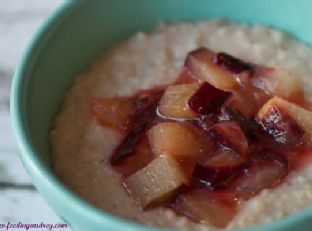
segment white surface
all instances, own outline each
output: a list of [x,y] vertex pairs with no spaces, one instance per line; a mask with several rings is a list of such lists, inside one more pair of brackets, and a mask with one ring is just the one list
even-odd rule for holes
[[[65,223],[59,219],[50,208],[48,208],[45,202],[39,194],[32,190],[20,189],[9,189],[3,190],[3,188],[0,192],[0,203],[2,208],[3,204],[6,208],[5,213],[2,214],[0,218],[0,223],[6,224],[9,220],[9,222],[14,223],[21,222],[26,224],[33,223],[50,223],[48,224],[55,223]],[[70,229],[65,229],[67,231]]]
[[56,6],[62,2],[61,0],[0,0],[0,206],[0,223],[12,222],[35,223],[63,223],[53,211],[48,206],[43,200],[36,190],[32,186],[30,178],[25,171],[18,157],[18,151],[11,128],[9,113],[9,96],[11,80],[13,75],[14,69],[23,50],[34,32],[47,16]]
[[12,71],[14,68],[22,51],[33,33],[47,16],[58,4],[62,2],[61,0],[0,0],[0,67],[8,71]]

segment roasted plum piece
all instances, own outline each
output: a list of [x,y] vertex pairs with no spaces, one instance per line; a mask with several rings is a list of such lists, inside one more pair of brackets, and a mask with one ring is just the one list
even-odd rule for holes
[[177,160],[172,157],[168,155],[160,155],[145,167],[132,175],[128,177],[124,180],[124,186],[132,197],[138,202],[143,209],[156,206],[160,204],[168,202],[175,194],[181,186],[185,185],[189,182]]
[[245,155],[241,155],[229,148],[220,148],[220,149],[216,151],[213,155],[203,161],[202,165],[206,167],[215,168],[231,168],[239,166],[245,162],[247,158],[247,156]]
[[263,189],[274,186],[280,182],[288,173],[288,160],[283,156],[273,152],[264,150],[254,154],[247,165],[244,169],[242,174],[235,179],[230,187],[233,189],[237,196],[241,198],[248,199],[259,192]]
[[294,74],[281,68],[271,68],[260,66],[258,66],[255,73],[251,79],[251,83],[256,87],[264,92],[269,95],[273,95],[288,99],[295,102],[299,100],[302,101],[304,98],[304,94],[301,86],[302,84]]
[[198,127],[204,131],[209,131],[210,127],[214,124],[216,123],[216,118],[214,116],[208,115],[202,115],[198,117],[196,118],[198,119],[194,120],[194,124]]
[[155,155],[150,146],[147,134],[143,133],[139,138],[139,140],[134,149],[132,153],[125,158],[124,158],[119,161],[113,166],[115,170],[121,174],[126,177],[136,172],[147,165],[148,164],[155,158]]
[[244,133],[247,137],[248,141],[255,141],[256,137],[254,133],[255,127],[255,122],[256,121],[247,119],[241,112],[235,109],[226,107],[223,107],[217,115],[216,113],[215,119],[213,120],[222,122],[223,121],[231,121],[229,120],[235,121],[239,124]]
[[201,115],[207,115],[211,114],[215,112],[219,109],[228,101],[232,94],[231,92],[221,90],[216,88],[210,84],[206,82],[203,82],[197,90],[191,97],[188,102],[189,108],[194,112]]
[[206,157],[202,157],[195,167],[192,177],[194,181],[211,188],[215,188],[219,187],[223,185],[230,180],[239,173],[241,167],[246,161],[248,157],[248,141],[244,133],[236,121],[225,121],[216,123],[209,128],[209,133],[215,143],[214,149],[217,149],[210,155],[206,155]]
[[200,84],[198,83],[182,84],[170,86],[167,88],[163,96],[160,101],[158,109],[159,114],[163,117],[171,119],[176,119],[180,120],[187,119],[194,119],[198,114],[203,115],[209,115],[215,112],[221,107],[228,101],[232,94],[231,92],[221,90],[216,88],[207,82],[204,82]]
[[224,149],[220,150],[212,156],[202,161],[197,163],[194,169],[192,176],[193,181],[202,186],[212,189],[220,188],[221,187],[225,187],[227,183],[231,181],[235,176],[239,174],[242,168],[242,164],[245,162],[245,158],[240,156],[231,149]]
[[242,155],[246,155],[246,154],[248,150],[248,140],[246,136],[240,126],[238,122],[234,121],[223,121],[225,122],[220,122],[215,124],[211,126],[209,132],[213,138],[219,145],[230,148],[231,149]]
[[104,126],[119,130],[123,132],[127,130],[129,125],[129,117],[132,112],[133,105],[134,103],[132,98],[122,97],[117,97],[113,98],[97,98],[93,99],[90,103],[90,110],[91,114],[95,117],[96,121],[103,126]]
[[239,59],[224,52],[218,52],[220,53],[216,54],[214,60],[213,60],[215,64],[219,65],[222,68],[234,74],[240,74],[243,72],[248,72],[251,74],[253,73],[254,69],[254,65],[251,64],[243,61]]
[[118,161],[122,160],[132,154],[136,146],[140,139],[141,134],[146,131],[148,124],[153,121],[156,117],[156,113],[155,113],[158,103],[160,99],[163,94],[163,91],[156,91],[151,94],[139,96],[137,100],[134,103],[133,111],[129,119],[129,126],[128,130],[129,130],[124,139],[114,152],[111,158],[111,164],[116,165]]
[[190,73],[188,69],[185,67],[183,67],[182,70],[178,76],[175,82],[174,81],[174,85],[187,84],[191,83],[198,82],[198,78]]
[[[253,87],[250,87],[250,92],[239,90],[237,90],[233,91],[233,94],[230,101],[228,102],[227,107],[233,110],[239,111],[243,116],[249,119],[251,119],[254,115],[261,107],[267,100],[267,96],[263,94],[257,94],[257,90],[254,90]],[[247,86],[244,87],[248,88]]]
[[[277,98],[273,99],[263,106],[259,112],[257,118],[257,120],[263,131],[273,139],[278,144],[290,146],[298,144],[302,139],[305,132],[298,124],[295,118],[292,117],[287,110],[287,109],[291,108],[285,105],[289,103],[284,100]],[[281,101],[285,104],[280,104]]]
[[191,75],[194,79],[198,79],[202,81],[206,81],[215,87],[221,89],[234,89],[239,87],[239,85],[233,76],[225,70],[219,66],[214,63],[215,52],[212,51],[206,48],[200,48],[189,53],[185,61],[184,67],[189,75]]
[[224,185],[228,182],[235,176],[240,173],[242,166],[248,158],[248,141],[243,131],[237,122],[229,120],[230,121],[225,121],[216,123],[209,128],[209,133],[215,143],[215,150],[212,154],[205,157],[202,157],[195,167],[192,177],[194,181],[202,185],[212,188],[217,188]]
[[191,83],[189,84],[182,84],[169,86],[165,91],[165,92],[161,99],[158,107],[158,111],[161,116],[166,118],[179,119],[177,120],[186,119],[191,119],[196,117],[196,113],[192,111],[188,104],[189,100],[194,94],[200,86],[200,84],[198,83]]
[[255,75],[257,69],[257,65],[250,64],[243,61],[223,52],[217,53],[205,48],[200,48],[189,53],[186,59],[183,72],[184,79],[198,79],[202,81],[206,81],[216,88],[232,92],[232,96],[229,104],[231,108],[239,110],[248,118],[250,118],[257,112],[264,102],[268,100],[268,93],[254,86],[251,82],[252,77]]
[[152,149],[156,155],[168,155],[176,157],[178,159],[198,157],[202,152],[210,150],[208,149],[213,146],[212,141],[210,141],[208,137],[203,141],[202,135],[198,129],[194,125],[190,124],[183,124],[175,122],[163,122],[155,125],[149,131],[149,138]]
[[213,191],[205,189],[199,188],[195,188],[177,196],[172,206],[172,207],[178,214],[186,216],[195,221],[202,223],[211,225],[217,227],[222,228],[227,226],[236,214],[237,210],[237,199],[234,194],[226,191]]

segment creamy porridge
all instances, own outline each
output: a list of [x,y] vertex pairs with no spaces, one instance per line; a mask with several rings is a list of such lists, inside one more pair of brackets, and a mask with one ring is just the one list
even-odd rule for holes
[[[137,222],[160,227],[171,227],[188,230],[213,230],[214,228],[194,222],[182,216],[178,216],[169,209],[157,208],[142,212],[130,198],[121,185],[120,174],[113,170],[108,162],[114,148],[122,138],[117,131],[99,125],[89,114],[88,101],[93,98],[131,95],[140,90],[172,83],[177,77],[180,71],[187,53],[199,47],[207,47],[216,51],[223,51],[253,63],[274,67],[281,67],[290,70],[298,77],[298,82],[304,87],[308,100],[312,97],[307,93],[311,90],[309,82],[312,71],[312,49],[284,33],[262,26],[252,26],[219,20],[192,23],[162,24],[149,33],[139,32],[129,39],[118,44],[108,51],[85,72],[78,76],[67,94],[61,111],[56,119],[50,140],[53,152],[54,170],[57,176],[69,187],[79,195],[94,205],[108,212]],[[305,207],[312,202],[312,165],[291,174],[284,183],[273,189],[265,189],[247,201],[239,203],[239,212],[230,223],[227,228],[242,227],[273,221]]]

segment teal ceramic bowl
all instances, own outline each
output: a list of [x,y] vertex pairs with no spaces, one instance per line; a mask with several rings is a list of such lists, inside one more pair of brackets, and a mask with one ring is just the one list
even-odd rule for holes
[[[17,68],[14,78],[11,99],[11,109],[14,130],[21,150],[21,159],[32,178],[34,184],[53,209],[75,230],[92,231],[156,231],[161,229],[147,227],[123,220],[95,208],[72,193],[54,175],[51,170],[48,134],[51,127],[53,118],[59,109],[65,92],[75,75],[84,69],[104,50],[115,42],[139,30],[145,30],[151,28],[161,20],[193,20],[206,18],[223,17],[238,21],[253,23],[263,23],[287,31],[308,44],[312,44],[312,2],[308,0],[263,0],[259,1],[241,0],[148,0],[87,0],[73,1],[65,1],[40,29],[25,52]],[[312,224],[312,206],[286,218],[273,223],[241,230],[256,231],[265,230],[270,231],[311,230]]]

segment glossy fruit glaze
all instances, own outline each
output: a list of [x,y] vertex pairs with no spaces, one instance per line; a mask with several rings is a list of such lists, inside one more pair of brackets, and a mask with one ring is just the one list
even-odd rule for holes
[[[115,129],[123,134],[123,138],[112,154],[110,163],[112,167],[122,175],[123,185],[134,199],[139,201],[144,199],[143,209],[159,206],[171,208],[178,214],[189,218],[196,222],[200,222],[219,227],[226,227],[238,212],[238,205],[241,200],[247,200],[256,195],[263,189],[276,187],[286,179],[289,172],[302,168],[308,163],[312,155],[309,139],[308,128],[287,110],[287,104],[283,105],[274,100],[267,102],[275,96],[285,99],[290,104],[294,103],[305,110],[307,118],[310,114],[310,104],[304,100],[302,89],[295,87],[287,71],[248,63],[223,52],[216,53],[206,48],[200,48],[189,53],[179,76],[173,85],[141,91],[132,96],[95,99],[90,100],[90,113],[100,125]],[[160,155],[166,155],[178,162],[178,167],[169,161],[165,169],[172,167],[177,172],[181,171],[183,177],[172,177],[171,181],[157,178],[157,169],[149,170],[156,185],[148,186],[144,177],[139,172],[145,168],[145,173],[153,161]],[[150,187],[144,193],[131,184],[138,175],[138,180],[144,178],[141,187]],[[280,90],[278,83],[283,81],[283,89],[288,89],[287,94]],[[171,189],[168,185],[174,181],[176,187]],[[165,191],[156,193],[158,187]]]

